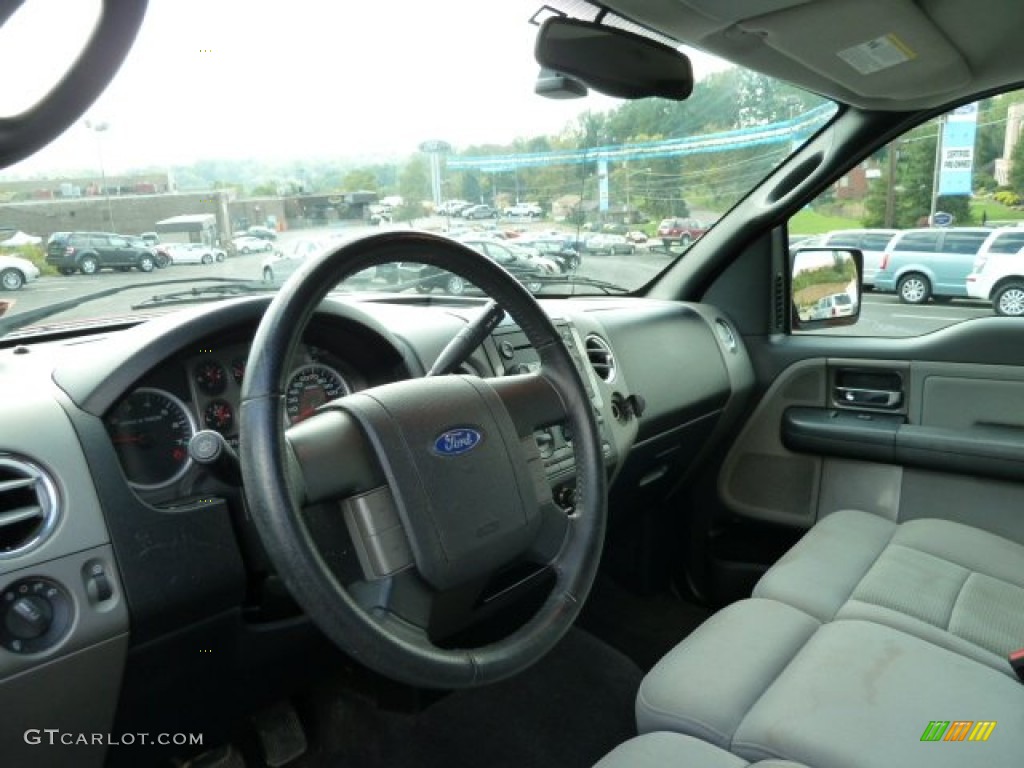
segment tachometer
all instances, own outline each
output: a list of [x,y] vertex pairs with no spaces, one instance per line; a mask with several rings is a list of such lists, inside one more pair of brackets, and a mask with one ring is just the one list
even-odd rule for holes
[[285,395],[286,411],[289,422],[294,424],[308,417],[322,404],[350,393],[351,389],[340,374],[332,368],[321,363],[312,363],[303,366],[293,372],[288,381]]
[[160,389],[143,387],[132,392],[107,416],[105,424],[130,484],[140,489],[151,489],[165,486],[179,479],[187,470],[191,463],[187,445],[196,431],[195,421],[183,402],[172,394]]

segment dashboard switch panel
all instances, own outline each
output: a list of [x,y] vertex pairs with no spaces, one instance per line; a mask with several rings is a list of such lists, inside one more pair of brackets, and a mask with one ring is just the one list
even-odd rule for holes
[[12,653],[23,654],[37,653],[48,649],[61,640],[71,626],[73,614],[73,603],[66,590],[56,582],[44,578],[30,577],[12,583],[0,593],[0,646]]

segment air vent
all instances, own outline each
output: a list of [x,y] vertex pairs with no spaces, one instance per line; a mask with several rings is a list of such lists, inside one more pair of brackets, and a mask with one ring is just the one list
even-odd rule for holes
[[52,533],[59,515],[56,488],[52,479],[44,470],[30,461],[7,454],[0,454],[0,559],[6,559],[21,555],[39,545]]
[[613,382],[616,376],[616,363],[612,352],[607,342],[597,336],[591,335],[586,338],[585,346],[588,359],[597,376],[607,383]]

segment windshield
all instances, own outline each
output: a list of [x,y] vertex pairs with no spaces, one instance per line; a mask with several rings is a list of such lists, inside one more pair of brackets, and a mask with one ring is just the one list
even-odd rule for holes
[[[357,4],[298,0],[287,5],[249,0],[153,0],[139,38],[115,81],[81,121],[39,154],[0,172],[0,280],[6,327],[24,326],[172,311],[175,302],[151,297],[231,281],[251,282],[253,290],[276,290],[304,260],[350,236],[392,228],[415,228],[451,235],[504,266],[538,296],[636,291],[686,252],[731,207],[833,114],[834,106],[820,98],[689,49],[697,82],[690,100],[623,102],[596,94],[573,100],[544,99],[533,92],[539,69],[533,57],[536,1]],[[54,75],[39,61],[38,39],[47,39],[47,52],[80,48],[81,27],[72,35],[52,23],[55,0],[29,0],[16,14],[22,26],[5,28],[7,58],[21,62],[23,79],[42,93]],[[403,262],[356,275],[343,289],[444,296],[475,293],[473,287],[457,277]],[[190,291],[188,300],[224,300],[239,290]],[[96,4],[65,0],[68,7]]]

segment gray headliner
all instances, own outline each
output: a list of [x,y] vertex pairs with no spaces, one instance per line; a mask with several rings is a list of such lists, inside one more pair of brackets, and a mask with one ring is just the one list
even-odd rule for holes
[[[1010,0],[736,0],[608,0],[602,4],[624,16],[693,47],[784,80],[861,109],[891,111],[926,110],[969,98],[974,94],[1009,86],[1024,80],[1024,61],[1016,53],[1024,23],[1024,4]],[[911,60],[873,74],[861,75],[837,56],[837,52],[890,34],[895,35],[917,55]]]

